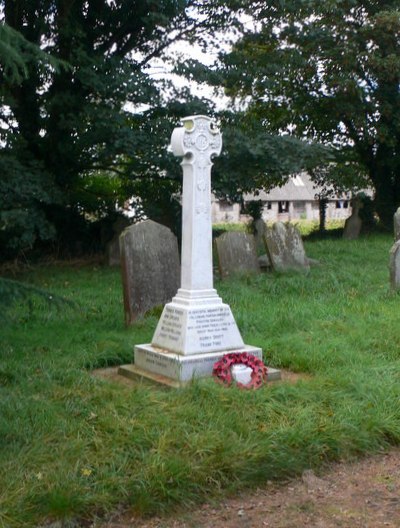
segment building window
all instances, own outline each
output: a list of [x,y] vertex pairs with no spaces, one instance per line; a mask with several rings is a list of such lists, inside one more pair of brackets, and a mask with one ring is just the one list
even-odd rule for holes
[[306,207],[305,202],[296,201],[298,202],[294,202],[294,204],[293,204],[295,212],[299,214],[303,213],[306,211]]
[[272,203],[270,202],[266,202],[266,208],[267,210],[271,210],[272,208]]
[[289,210],[289,202],[287,201],[279,201],[278,204],[278,213],[287,213]]

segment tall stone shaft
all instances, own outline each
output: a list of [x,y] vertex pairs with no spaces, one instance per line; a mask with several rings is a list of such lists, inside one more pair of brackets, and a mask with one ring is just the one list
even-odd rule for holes
[[212,240],[211,207],[211,177],[212,157],[221,153],[222,141],[221,135],[211,118],[204,116],[192,116],[182,119],[183,127],[174,129],[171,139],[171,146],[173,154],[184,157],[181,165],[183,169],[182,220],[182,248],[181,289],[188,291],[208,291],[213,289]]

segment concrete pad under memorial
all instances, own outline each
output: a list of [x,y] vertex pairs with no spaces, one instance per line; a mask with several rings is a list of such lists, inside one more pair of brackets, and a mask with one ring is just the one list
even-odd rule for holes
[[390,284],[392,290],[400,290],[400,240],[397,240],[392,247],[390,251],[390,261],[389,265],[390,271]]
[[127,325],[131,324],[136,318],[155,306],[162,305],[173,297],[179,284],[180,266],[177,239],[170,229],[151,220],[147,220],[138,224],[133,225],[124,230],[120,236],[120,247],[125,319]]
[[[174,386],[180,386],[197,377],[211,376],[214,363],[228,352],[240,353],[246,351],[262,359],[262,349],[244,344],[230,307],[219,296],[213,286],[211,205],[211,174],[212,158],[221,152],[222,144],[221,133],[212,120],[205,116],[193,116],[182,119],[183,127],[174,129],[171,140],[171,150],[177,156],[182,157],[183,179],[182,212],[182,241],[181,280],[180,287],[170,303],[166,304],[150,344],[137,345],[134,352],[135,364],[121,367],[120,373],[127,376],[138,375]],[[280,372],[271,370],[270,379],[280,377]]]
[[277,222],[271,227],[267,227],[264,238],[268,256],[272,267],[275,271],[302,270],[309,271],[309,263],[304,248],[303,242],[300,234],[296,227],[291,224],[285,224],[281,222]]
[[258,273],[260,268],[257,256],[256,246],[254,236],[248,233],[231,231],[233,232],[226,232],[215,240],[215,245],[217,253],[219,269],[221,277],[224,278],[236,273]]

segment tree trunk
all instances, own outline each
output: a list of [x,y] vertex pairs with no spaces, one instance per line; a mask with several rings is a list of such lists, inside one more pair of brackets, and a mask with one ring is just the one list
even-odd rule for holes
[[319,232],[321,233],[325,232],[326,228],[326,215],[328,203],[328,200],[325,198],[319,198]]
[[400,169],[396,157],[391,149],[381,145],[378,148],[370,176],[375,188],[375,198],[374,200],[375,210],[379,217],[380,223],[384,228],[391,232],[393,229],[393,216],[395,212],[400,204]]
[[389,231],[391,231],[393,227],[393,216],[397,208],[397,202],[394,198],[393,187],[390,182],[382,180],[376,185],[376,191],[374,203],[375,203],[375,210],[379,217],[380,223],[383,227]]

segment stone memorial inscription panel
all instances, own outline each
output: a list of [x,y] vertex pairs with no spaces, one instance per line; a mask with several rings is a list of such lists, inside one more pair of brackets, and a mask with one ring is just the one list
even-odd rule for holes
[[161,322],[161,326],[159,336],[163,339],[167,339],[173,342],[178,342],[182,334],[184,312],[181,310],[173,308],[166,306],[164,316]]
[[188,331],[195,333],[199,341],[201,350],[205,350],[216,347],[221,346],[224,335],[232,324],[235,324],[230,319],[230,311],[228,307],[213,307],[211,308],[207,308],[194,310],[189,313],[188,328],[187,326]]
[[183,350],[188,354],[199,353],[205,353],[218,350],[234,348],[238,346],[244,346],[229,306],[224,304],[205,306],[187,310],[175,306],[170,302],[165,308],[152,341],[153,346],[176,352]]

